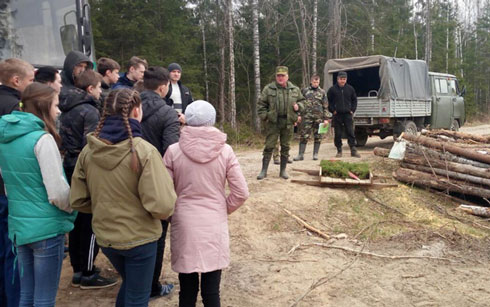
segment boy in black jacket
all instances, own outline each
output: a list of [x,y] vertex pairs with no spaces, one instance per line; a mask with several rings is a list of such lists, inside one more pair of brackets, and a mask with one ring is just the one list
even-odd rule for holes
[[335,133],[334,139],[334,143],[337,149],[336,157],[342,157],[342,132],[344,126],[345,128],[348,138],[348,142],[351,152],[351,156],[354,157],[361,158],[360,157],[355,146],[355,138],[353,126],[353,114],[355,113],[357,106],[357,97],[354,88],[347,83],[347,73],[342,71],[337,74],[337,83],[328,90],[327,95],[329,105],[328,108],[333,115],[333,120],[332,120]]

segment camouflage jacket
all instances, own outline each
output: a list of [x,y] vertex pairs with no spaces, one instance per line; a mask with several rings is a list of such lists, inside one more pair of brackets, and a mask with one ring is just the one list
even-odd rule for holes
[[305,120],[316,121],[320,122],[329,118],[330,114],[328,110],[328,102],[327,98],[326,93],[321,87],[313,88],[310,86],[303,89],[302,93],[306,99],[304,103],[304,109],[301,113],[301,115]]
[[[292,125],[297,121],[299,113],[303,110],[303,103],[305,99],[301,93],[300,89],[292,83],[288,81],[287,87],[285,88],[277,86],[275,81],[265,86],[262,92],[261,97],[258,103],[257,110],[258,115],[261,119],[270,123],[277,123],[278,117],[282,117],[287,118],[287,124]],[[293,106],[298,103],[299,111],[294,111]]]

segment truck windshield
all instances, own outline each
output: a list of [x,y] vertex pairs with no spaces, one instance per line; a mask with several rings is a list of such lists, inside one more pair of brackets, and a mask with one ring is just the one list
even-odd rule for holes
[[20,58],[38,67],[48,65],[54,66],[58,68],[62,68],[65,57],[68,52],[72,50],[78,50],[78,36],[76,18],[76,8],[75,1],[63,0],[23,0],[21,1],[1,1],[0,10],[0,59],[4,59],[13,57]]

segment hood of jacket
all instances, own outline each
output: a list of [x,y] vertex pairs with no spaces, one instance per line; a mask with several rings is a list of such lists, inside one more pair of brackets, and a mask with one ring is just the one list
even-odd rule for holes
[[[87,145],[92,154],[91,161],[98,165],[100,167],[107,170],[112,170],[118,166],[126,156],[130,155],[130,148],[129,139],[120,142],[115,144],[108,144],[102,140],[94,136],[93,131],[87,135]],[[133,142],[134,147],[143,139],[134,137]]]
[[227,137],[228,136],[214,127],[197,127],[185,126],[181,131],[179,146],[183,153],[191,160],[198,163],[207,163],[217,158],[224,148]]
[[151,90],[144,90],[140,95],[142,101],[143,111],[143,117],[142,121],[145,121],[161,108],[162,106],[166,105],[165,101],[155,92]]
[[75,66],[83,62],[87,62],[87,66],[88,70],[93,68],[93,64],[89,58],[84,54],[82,52],[76,51],[71,51],[67,56],[65,59],[63,67],[62,77],[62,81],[63,85],[74,85],[73,72]]
[[0,143],[8,143],[20,137],[30,133],[34,131],[44,130],[45,125],[43,121],[33,114],[31,113],[15,111],[10,114],[5,115],[0,118]]
[[75,88],[70,91],[70,93],[66,100],[60,101],[59,108],[62,112],[66,112],[70,110],[76,106],[85,103],[90,104],[97,108],[98,106],[98,102],[94,97],[83,90],[78,88]]

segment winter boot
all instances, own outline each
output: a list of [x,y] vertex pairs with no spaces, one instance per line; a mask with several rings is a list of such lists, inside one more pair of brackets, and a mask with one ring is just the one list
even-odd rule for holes
[[269,155],[265,155],[263,156],[262,165],[262,169],[260,173],[257,177],[257,180],[261,180],[265,178],[267,176],[267,172],[269,164],[271,157],[270,153]]
[[318,160],[318,156],[320,145],[322,143],[318,142],[315,142],[314,145],[313,156],[313,160]]
[[275,165],[279,165],[280,163],[279,156],[277,155],[275,156],[273,156],[273,162]]
[[300,161],[304,160],[304,153],[306,148],[306,144],[308,143],[299,143],[299,151],[298,156],[294,158],[294,161]]
[[285,179],[289,179],[289,177],[286,171],[287,161],[288,161],[288,157],[281,156],[280,159],[280,174],[279,174],[281,178]]
[[337,158],[341,158],[342,156],[342,148],[337,148],[337,153],[335,157]]
[[351,147],[351,157],[361,158],[359,157],[361,157],[357,151],[356,147],[352,146],[354,147]]

